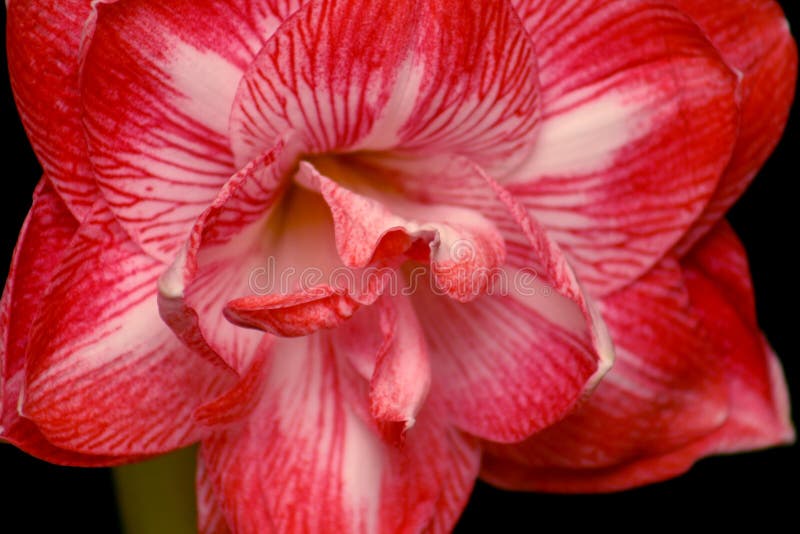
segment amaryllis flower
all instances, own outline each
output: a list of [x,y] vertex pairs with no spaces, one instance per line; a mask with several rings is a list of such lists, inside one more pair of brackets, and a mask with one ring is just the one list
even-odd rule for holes
[[58,463],[94,466],[133,462],[200,441],[197,489],[202,532],[435,532],[451,530],[478,476],[503,488],[566,492],[614,491],[675,476],[703,456],[786,443],[794,439],[781,367],[758,329],[744,251],[722,217],[766,159],[780,136],[795,85],[797,52],[781,10],[772,0],[689,1],[419,0],[9,1],[9,64],[20,113],[45,172],[15,253],[2,304],[2,438],[36,456]]

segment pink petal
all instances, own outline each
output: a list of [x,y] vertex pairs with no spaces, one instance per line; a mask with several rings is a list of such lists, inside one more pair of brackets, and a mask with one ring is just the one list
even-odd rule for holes
[[239,326],[259,329],[276,335],[291,337],[308,335],[322,328],[334,328],[351,316],[360,304],[345,293],[339,292],[328,286],[318,286],[307,291],[288,295],[272,295],[243,297],[229,302],[224,309],[225,318]]
[[97,195],[82,128],[80,112],[79,68],[81,37],[84,29],[90,30],[94,25],[90,0],[18,0],[7,4],[7,41],[8,67],[19,113],[40,163],[56,189],[76,218],[81,219],[89,212]]
[[[675,311],[659,314],[661,308],[653,302],[668,303],[669,285],[658,280],[659,270],[624,291],[604,301],[604,311],[619,347],[618,362],[585,406],[573,416],[517,446],[488,445],[481,476],[493,483],[507,488],[564,492],[592,492],[615,491],[662,480],[686,472],[696,460],[711,454],[737,452],[788,443],[794,439],[785,382],[779,364],[754,323],[750,311],[739,309],[738,295],[748,291],[745,277],[736,292],[729,292],[730,277],[719,285],[698,268],[691,258],[682,265],[686,299],[681,297],[681,307],[689,311],[683,320]],[[696,251],[705,258],[705,247],[720,250],[733,243],[728,228],[723,226],[700,244]],[[733,264],[723,267],[724,260],[717,261],[714,271],[731,273],[745,263],[738,244],[721,257],[734,259]],[[629,343],[639,344],[638,355],[624,349]],[[630,299],[630,295],[651,293],[648,300]],[[692,350],[701,340],[709,348]],[[702,431],[704,415],[707,419],[706,432]],[[612,389],[628,394],[613,396]],[[642,315],[652,318],[637,323]]]
[[[257,355],[265,333],[236,326],[226,319],[223,311],[229,301],[249,296],[269,294],[292,281],[281,277],[287,273],[295,273],[298,279],[306,267],[321,267],[337,261],[327,209],[321,199],[310,198],[312,193],[283,192],[298,155],[296,147],[290,142],[280,143],[237,173],[222,189],[213,203],[197,220],[182,252],[160,281],[159,307],[162,317],[178,336],[197,352],[222,360],[241,375],[248,369]],[[293,285],[283,292],[298,290]],[[262,279],[269,287],[261,287]]]
[[518,441],[564,417],[597,383],[610,366],[613,359],[613,348],[601,318],[584,293],[558,247],[510,194],[475,166],[464,160],[452,161],[453,172],[425,174],[423,180],[403,180],[406,193],[415,196],[424,194],[430,202],[447,204],[479,213],[501,231],[508,253],[505,269],[494,273],[506,281],[471,302],[457,303],[437,296],[417,280],[412,298],[429,345],[434,387],[441,387],[451,421],[467,433],[498,441]]
[[444,529],[451,528],[468,495],[477,470],[478,452],[473,443],[442,426],[439,418],[423,410],[416,426],[408,432],[403,449],[384,443],[374,425],[361,418],[367,407],[366,387],[357,392],[344,371],[348,365],[325,332],[306,337],[276,340],[261,402],[249,419],[204,441],[201,453],[207,472],[211,474],[228,521],[234,531],[339,532],[418,532],[431,522],[444,523]]
[[99,184],[115,216],[146,252],[164,261],[170,261],[188,233],[196,217],[214,200],[219,189],[236,170],[228,142],[228,118],[236,89],[245,68],[281,21],[297,9],[300,0],[260,6],[247,1],[206,3],[182,0],[165,4],[161,2],[122,2],[112,5],[98,4],[97,29],[86,52],[81,83],[85,120],[91,156]]
[[90,216],[86,219],[64,251],[60,264],[54,271],[48,288],[41,296],[41,308],[33,321],[26,354],[25,385],[21,407],[22,414],[35,422],[50,441],[65,448],[97,454],[147,454],[164,452],[196,441],[202,433],[192,419],[193,411],[202,403],[214,398],[230,387],[231,374],[187,350],[160,320],[156,300],[156,282],[165,267],[142,253],[117,224],[109,210],[99,200]]
[[300,132],[308,152],[402,149],[426,154],[465,153],[493,170],[512,166],[527,153],[533,140],[538,116],[538,91],[535,58],[531,42],[508,2],[413,1],[401,0],[387,9],[384,3],[373,0],[310,1],[297,15],[280,27],[250,67],[238,92],[232,116],[231,131],[236,162],[245,163],[289,129]]
[[772,0],[737,0],[725,2],[699,2],[688,0],[673,0],[674,4],[690,16],[704,31],[718,49],[724,60],[742,76],[738,93],[741,114],[739,132],[734,153],[711,200],[689,234],[678,244],[678,252],[684,253],[715,224],[742,194],[775,147],[782,134],[794,96],[797,73],[797,46],[792,37],[788,23],[778,3]]
[[349,321],[331,333],[338,348],[361,378],[369,381],[369,413],[389,443],[402,444],[406,432],[415,425],[416,417],[428,395],[431,382],[431,368],[424,332],[406,295],[384,296],[376,306],[359,312]]
[[[597,471],[634,461],[643,456],[668,453],[710,433],[723,424],[728,412],[727,393],[719,357],[698,333],[699,325],[692,313],[679,267],[672,261],[658,267],[638,282],[602,301],[601,309],[617,349],[617,358],[613,368],[604,378],[586,404],[559,424],[544,430],[519,445],[504,446],[488,444],[483,476],[492,483],[514,487],[530,474],[529,487],[558,488],[558,477],[548,483],[543,474],[557,469]],[[505,464],[518,462],[520,476],[509,481],[505,478],[516,469]]]
[[[427,254],[438,290],[460,301],[469,301],[489,288],[491,272],[502,266],[505,260],[505,248],[502,237],[492,223],[477,211],[437,204],[411,202],[400,196],[381,194],[376,190],[362,195],[341,186],[330,178],[321,174],[310,163],[302,162],[297,177],[298,181],[311,189],[320,192],[330,208],[333,217],[338,253],[348,267],[363,267],[379,259],[387,259],[404,254],[413,255],[416,245],[428,246]],[[430,161],[431,167],[415,179],[442,179],[449,169],[441,168],[441,163]],[[397,177],[382,176],[388,170],[375,168],[365,182],[379,184]],[[352,179],[354,169],[344,169],[346,177]],[[461,177],[460,173],[447,179],[453,181]]]
[[395,423],[403,433],[415,425],[417,416],[428,393],[431,380],[431,368],[424,333],[407,298],[400,296],[386,302],[382,310],[381,325],[385,337],[375,359],[375,369],[370,382],[370,412],[380,423]]
[[48,441],[33,422],[20,416],[18,409],[18,404],[24,383],[25,351],[31,341],[30,336],[31,325],[41,305],[41,295],[45,292],[52,276],[78,227],[77,223],[64,203],[55,192],[51,184],[45,178],[38,186],[34,196],[34,203],[24,225],[15,251],[0,308],[0,353],[2,364],[0,379],[0,440],[6,441],[39,458],[56,464],[95,466],[126,462],[135,459],[128,456],[109,456],[82,454],[59,448]]
[[582,282],[592,294],[606,294],[631,282],[647,271],[681,238],[706,206],[731,155],[737,132],[736,75],[727,67],[702,31],[677,10],[655,3],[545,0],[516,0],[516,5],[537,48],[542,92],[542,119],[535,152],[505,185],[532,211],[564,250]]
[[712,231],[691,250],[691,254],[682,259],[683,264],[703,274],[712,280],[745,319],[753,325],[757,325],[756,314],[756,307],[747,254],[741,242],[727,221],[721,220]]

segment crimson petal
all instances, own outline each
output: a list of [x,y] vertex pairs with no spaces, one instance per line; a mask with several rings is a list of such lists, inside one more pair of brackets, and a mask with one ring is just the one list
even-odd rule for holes
[[231,374],[187,350],[161,321],[156,301],[156,282],[165,266],[148,257],[129,239],[102,201],[98,202],[67,246],[46,290],[41,296],[39,312],[33,320],[26,355],[25,384],[21,406],[22,414],[35,422],[50,441],[62,447],[97,454],[147,454],[164,452],[193,442],[201,437],[203,430],[194,423],[193,412],[198,405],[215,397],[230,387]]

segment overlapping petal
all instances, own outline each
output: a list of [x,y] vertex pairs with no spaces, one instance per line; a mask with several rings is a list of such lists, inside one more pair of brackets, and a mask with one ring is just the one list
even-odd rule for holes
[[[281,277],[281,273],[300,274],[305,267],[321,267],[336,257],[328,222],[324,217],[324,205],[306,203],[307,197],[290,199],[286,193],[279,207],[275,204],[285,190],[297,157],[296,146],[280,142],[231,178],[208,209],[198,218],[182,251],[159,282],[159,307],[161,316],[172,329],[189,347],[211,359],[218,358],[242,375],[258,357],[264,332],[242,328],[226,320],[223,310],[231,300],[255,294],[269,294],[282,285],[294,282]],[[286,235],[282,231],[293,226],[292,231]]]
[[232,116],[231,133],[236,161],[243,165],[287,130],[301,132],[307,152],[402,149],[427,154],[447,152],[467,153],[489,169],[509,168],[529,151],[538,117],[538,84],[533,47],[510,4],[503,2],[401,0],[388,9],[384,2],[370,0],[310,1],[296,16],[282,25],[248,70],[238,92]]
[[738,91],[740,114],[739,129],[734,153],[711,200],[696,223],[677,246],[678,253],[685,253],[722,218],[724,214],[742,194],[778,143],[786,123],[794,96],[797,73],[797,48],[786,19],[778,3],[773,0],[738,0],[727,2],[699,2],[688,0],[673,0],[675,5],[694,20],[706,33],[725,61],[741,75]]
[[37,295],[39,311],[32,319],[30,334],[26,342],[24,388],[20,405],[22,414],[36,423],[48,440],[64,448],[96,454],[126,455],[160,453],[196,441],[202,433],[193,420],[193,411],[230,387],[231,376],[221,368],[193,353],[181,343],[160,320],[156,300],[156,281],[165,267],[142,253],[118,225],[103,202],[99,201],[65,248],[60,263],[53,271],[46,290]]
[[594,294],[604,294],[624,286],[646,272],[680,239],[708,203],[731,156],[737,132],[736,77],[700,29],[680,11],[657,2],[519,0],[514,2],[538,52],[542,98],[542,120],[534,154],[506,185],[531,210],[563,248],[583,283]]
[[49,284],[51,276],[59,264],[62,256],[78,227],[78,223],[47,180],[43,178],[36,190],[33,205],[24,225],[14,255],[0,306],[0,361],[2,368],[0,379],[0,438],[41,459],[60,464],[94,466],[121,463],[132,458],[123,456],[108,456],[78,453],[57,447],[48,441],[34,423],[19,414],[18,405],[24,383],[26,347],[30,342],[31,325],[40,308],[42,295]]
[[98,182],[116,218],[146,252],[168,262],[185,239],[196,217],[214,200],[220,188],[236,170],[228,139],[228,119],[236,90],[244,70],[281,21],[297,9],[300,1],[256,3],[249,0],[230,2],[197,2],[186,0],[166,4],[159,2],[123,2],[98,6],[97,29],[86,53],[81,80],[82,98],[90,154]]
[[493,483],[509,488],[564,492],[614,491],[661,480],[683,473],[697,460],[710,454],[754,449],[788,442],[793,439],[785,383],[777,360],[763,339],[748,310],[741,311],[738,295],[748,293],[748,276],[742,279],[736,292],[727,291],[733,277],[718,285],[704,274],[705,267],[730,274],[747,264],[738,245],[723,225],[699,245],[698,253],[707,258],[705,249],[728,249],[726,254],[714,258],[714,266],[699,267],[693,255],[681,265],[679,280],[670,272],[671,284],[657,279],[668,274],[664,265],[626,290],[603,301],[603,310],[619,348],[617,363],[586,404],[566,420],[518,445],[508,446],[486,445],[482,476]]
[[409,430],[402,449],[384,442],[373,422],[363,416],[368,414],[366,382],[356,376],[347,376],[348,364],[328,334],[323,332],[302,338],[281,339],[276,342],[258,406],[249,419],[205,441],[201,453],[207,471],[212,475],[229,524],[236,531],[418,532],[435,520],[441,530],[450,529],[467,497],[477,471],[479,453],[474,443],[443,426],[443,420],[423,410],[414,428]]
[[[597,382],[612,364],[613,349],[603,321],[579,284],[558,247],[515,199],[473,163],[463,158],[445,158],[445,160],[382,162],[398,175],[384,174],[388,183],[397,185],[408,199],[432,206],[431,213],[436,213],[436,205],[465,210],[491,223],[500,236],[507,253],[503,269],[490,265],[466,274],[489,278],[482,292],[474,293],[471,299],[444,299],[435,274],[419,276],[420,270],[410,276],[411,298],[428,340],[434,385],[442,390],[447,416],[454,425],[471,434],[499,441],[520,440],[564,417]],[[479,256],[480,244],[467,241],[461,243],[465,253]]]

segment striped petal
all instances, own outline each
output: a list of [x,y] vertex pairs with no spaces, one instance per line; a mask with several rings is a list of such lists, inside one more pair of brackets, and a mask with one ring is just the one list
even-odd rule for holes
[[156,300],[156,282],[165,267],[147,256],[130,240],[104,205],[99,201],[65,249],[62,259],[41,299],[40,311],[33,321],[26,353],[25,383],[20,413],[36,423],[48,440],[64,448],[97,454],[147,454],[163,452],[196,441],[202,432],[193,421],[192,414],[199,405],[215,397],[230,386],[231,376],[186,348],[160,320]]
[[[615,491],[666,479],[687,471],[696,460],[711,454],[737,452],[791,442],[795,436],[790,422],[787,390],[777,359],[764,341],[749,310],[741,310],[737,295],[749,293],[748,275],[733,294],[728,291],[732,278],[725,278],[746,263],[736,246],[710,264],[692,255],[681,264],[681,292],[665,280],[657,280],[665,274],[663,266],[623,292],[604,301],[604,311],[619,347],[618,362],[585,406],[573,416],[521,444],[512,446],[487,445],[482,477],[498,486],[517,489],[563,492],[594,492]],[[727,228],[721,226],[698,246],[704,257],[706,246],[719,250],[734,242]],[[723,274],[721,285],[714,281],[717,272]],[[671,303],[681,293],[680,301]]]
[[797,47],[779,3],[772,0],[740,0],[721,2],[698,2],[690,0],[674,0],[673,3],[690,16],[707,34],[726,62],[742,76],[738,93],[741,114],[739,132],[733,156],[711,200],[690,232],[678,245],[678,253],[684,253],[715,224],[742,194],[778,143],[786,123],[794,96],[797,73]]
[[79,74],[81,39],[84,30],[91,31],[94,26],[91,0],[19,0],[7,3],[7,43],[8,67],[18,110],[35,152],[49,179],[76,218],[80,220],[89,212],[97,195],[81,121]]
[[423,179],[412,180],[408,174],[402,185],[411,198],[424,195],[428,202],[444,203],[481,214],[499,230],[508,252],[505,265],[492,274],[493,283],[485,293],[465,304],[442,298],[423,279],[414,281],[413,302],[428,341],[433,377],[433,387],[441,387],[451,422],[470,434],[498,441],[518,441],[564,417],[597,383],[613,362],[613,350],[604,323],[579,284],[560,250],[540,226],[513,197],[479,168],[465,160],[451,161],[452,171],[418,175]]
[[183,0],[167,3],[148,1],[98,5],[97,29],[86,54],[81,81],[85,122],[88,133],[90,155],[97,174],[97,180],[117,219],[147,253],[169,262],[186,237],[196,217],[214,200],[220,188],[236,170],[228,141],[228,119],[236,89],[246,67],[277,26],[298,7],[299,2],[259,3],[244,0],[212,3]]
[[528,207],[565,251],[582,282],[592,294],[606,294],[631,282],[648,270],[680,239],[706,206],[730,157],[737,134],[736,78],[700,29],[680,12],[657,2],[517,0],[515,4],[538,51],[542,97],[542,118],[537,146],[531,158],[504,184]]
[[35,191],[33,205],[24,225],[14,255],[0,306],[0,360],[2,367],[0,378],[0,440],[6,441],[39,458],[56,464],[90,466],[109,465],[133,460],[133,457],[83,454],[59,448],[48,441],[32,421],[20,416],[18,405],[24,382],[26,348],[31,342],[30,334],[33,321],[40,308],[42,295],[48,287],[51,278],[78,227],[77,223],[64,203],[47,180],[43,179]]
[[[531,470],[581,469],[598,471],[635,460],[644,455],[670,452],[710,433],[724,423],[728,410],[727,395],[719,357],[698,334],[699,325],[691,310],[688,296],[677,262],[669,264],[660,266],[630,287],[602,301],[601,309],[617,349],[616,363],[586,403],[561,423],[544,430],[520,445],[506,446],[489,445],[483,476],[489,481],[505,485],[505,472],[514,473],[515,467],[504,468],[507,461],[494,458],[508,458],[521,463],[519,482]],[[547,484],[543,475],[531,478],[530,485]],[[551,484],[558,485],[557,477]]]
[[[235,299],[296,291],[306,268],[318,269],[337,261],[329,217],[323,201],[307,192],[286,189],[298,156],[297,148],[290,142],[281,142],[231,178],[208,209],[198,218],[182,251],[159,281],[159,307],[161,315],[174,332],[191,348],[213,360],[219,358],[240,374],[245,373],[257,355],[265,332],[240,327],[226,320],[225,306]],[[248,302],[241,302],[243,320]],[[227,315],[236,320],[232,309]],[[258,326],[250,321],[247,326]]]
[[434,414],[422,411],[415,427],[409,431],[402,449],[383,442],[376,427],[362,416],[368,411],[366,381],[346,376],[347,363],[325,332],[306,337],[277,340],[266,377],[261,402],[249,419],[204,441],[201,453],[207,472],[211,474],[228,521],[234,531],[255,532],[275,531],[298,532],[418,532],[433,522],[442,530],[450,529],[465,502],[477,471],[478,451],[470,441],[445,428]]
[[236,161],[243,165],[287,130],[300,131],[308,152],[399,149],[418,153],[466,153],[492,170],[510,167],[530,150],[538,115],[538,86],[533,46],[508,2],[400,0],[389,9],[378,0],[312,0],[276,32],[246,73],[235,102],[231,125],[232,142]]

